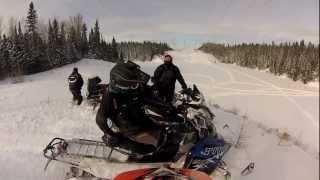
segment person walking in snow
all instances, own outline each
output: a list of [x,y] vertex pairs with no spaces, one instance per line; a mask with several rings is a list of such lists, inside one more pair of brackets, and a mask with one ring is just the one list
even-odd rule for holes
[[78,70],[79,69],[75,67],[72,72],[69,76],[68,79],[69,85],[69,89],[71,92],[73,96],[73,101],[77,101],[77,105],[80,105],[82,102],[83,98],[81,94],[81,90],[83,85],[83,80],[81,75],[79,74]]
[[165,55],[163,64],[157,67],[154,73],[153,80],[156,90],[158,90],[160,96],[164,101],[168,103],[172,102],[174,95],[176,79],[180,83],[183,90],[187,90],[187,86],[181,73],[179,69],[176,65],[173,64],[172,60],[173,60],[172,56],[168,55]]

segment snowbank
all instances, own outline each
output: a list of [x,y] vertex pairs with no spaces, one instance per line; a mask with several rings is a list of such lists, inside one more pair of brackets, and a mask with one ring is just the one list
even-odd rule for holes
[[308,86],[319,89],[319,81],[313,81],[315,82],[311,82],[307,83]]

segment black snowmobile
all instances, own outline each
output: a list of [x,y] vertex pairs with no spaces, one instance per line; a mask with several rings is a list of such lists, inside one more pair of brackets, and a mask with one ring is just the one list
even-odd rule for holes
[[101,81],[100,77],[96,76],[92,78],[90,78],[88,79],[87,88],[87,100],[89,104],[93,106],[93,109],[95,109],[101,101],[103,93],[105,90],[107,86],[106,84],[101,84],[100,85]]
[[[151,103],[142,105],[140,110],[144,112],[145,117],[153,123],[160,133],[154,133],[156,130],[131,133],[130,140],[153,146],[148,152],[136,151],[126,144],[112,144],[104,142],[80,139],[74,139],[68,140],[60,138],[54,138],[47,146],[44,150],[44,155],[49,161],[54,160],[69,164],[84,172],[100,178],[110,178],[110,168],[112,167],[113,176],[121,172],[144,167],[152,168],[151,167],[171,166],[187,168],[202,171],[210,175],[218,169],[223,172],[224,177],[230,175],[226,169],[226,165],[222,159],[231,146],[231,143],[225,141],[217,132],[213,123],[214,115],[206,105],[204,97],[195,84],[191,90],[178,92],[175,96],[174,111],[166,112]],[[111,80],[107,89],[113,92],[129,94],[136,96],[139,88],[144,88],[149,78],[146,74],[139,70],[140,75],[131,76],[124,76],[121,69],[111,71]],[[120,133],[122,130],[117,121],[106,119],[108,127],[115,134]],[[164,158],[167,152],[170,152],[170,158]],[[130,62],[129,67],[137,66],[134,63]],[[128,75],[132,71],[124,68]],[[167,151],[171,147],[178,147],[173,150]]]

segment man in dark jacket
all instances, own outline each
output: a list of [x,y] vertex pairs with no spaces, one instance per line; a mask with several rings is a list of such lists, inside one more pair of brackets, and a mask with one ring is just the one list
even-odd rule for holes
[[80,105],[83,99],[81,93],[81,89],[83,85],[83,81],[82,76],[78,73],[78,69],[76,68],[74,68],[72,73],[69,75],[68,80],[69,84],[69,88],[73,96],[73,101],[77,101],[77,105]]
[[154,73],[153,80],[155,87],[159,92],[160,97],[166,102],[172,102],[174,96],[175,86],[176,80],[178,80],[181,85],[183,90],[187,90],[187,86],[184,80],[183,76],[182,76],[178,67],[172,63],[172,58],[170,55],[166,55],[164,59],[164,63],[158,67],[157,68]]

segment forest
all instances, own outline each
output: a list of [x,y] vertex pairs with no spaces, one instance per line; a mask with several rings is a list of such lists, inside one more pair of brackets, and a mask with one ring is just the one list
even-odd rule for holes
[[213,54],[217,58],[224,63],[234,63],[243,67],[256,68],[260,70],[267,70],[276,75],[285,75],[295,81],[301,81],[305,83],[316,80],[319,80],[319,44],[315,45],[310,42],[306,43],[303,39],[299,42],[285,42],[277,44],[273,42],[270,44],[245,43],[233,45],[226,44],[204,43],[199,49],[207,53]]
[[30,2],[28,12],[26,17],[23,21],[18,21],[14,18],[10,18],[6,33],[3,33],[5,28],[0,18],[0,78],[13,77],[40,72],[75,62],[83,58],[98,59],[113,62],[117,62],[127,60],[137,60],[148,61],[152,59],[154,55],[162,54],[166,51],[171,49],[167,43],[146,41],[142,42],[116,42],[116,39],[113,37],[111,42],[107,42],[101,32],[98,19],[92,28],[88,28],[81,13],[71,17],[66,20],[60,21],[55,18],[49,19],[47,23],[40,21],[34,3]]

